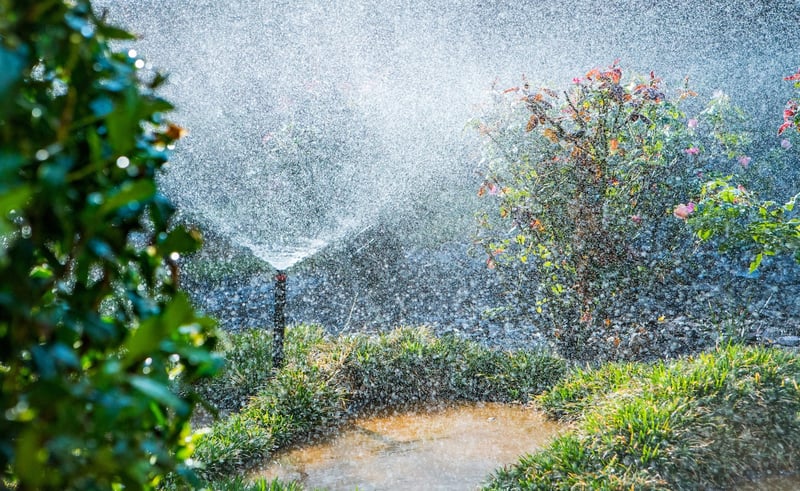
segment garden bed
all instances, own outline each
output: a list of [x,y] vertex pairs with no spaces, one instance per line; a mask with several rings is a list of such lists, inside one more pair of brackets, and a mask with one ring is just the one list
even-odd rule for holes
[[289,329],[287,366],[273,377],[269,372],[269,335],[259,330],[232,335],[226,347],[230,363],[222,376],[203,388],[212,401],[231,415],[216,422],[197,443],[196,459],[203,463],[202,475],[223,490],[226,479],[235,478],[233,489],[263,489],[297,485],[263,481],[247,485],[240,476],[281,449],[302,442],[318,440],[340,430],[356,417],[445,401],[532,401],[554,418],[573,425],[575,429],[553,440],[544,450],[521,458],[515,465],[496,471],[486,489],[722,489],[769,474],[794,470],[800,457],[800,395],[796,381],[800,376],[800,363],[796,354],[778,349],[732,345],[668,362],[640,363],[607,363],[591,369],[567,368],[567,363],[546,353],[490,350],[468,340],[435,337],[425,330],[401,329],[385,335],[330,338],[317,328],[304,327]]

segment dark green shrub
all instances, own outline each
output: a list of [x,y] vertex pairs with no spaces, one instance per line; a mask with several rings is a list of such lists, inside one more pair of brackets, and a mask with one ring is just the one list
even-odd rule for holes
[[454,371],[454,390],[459,399],[482,401],[511,402],[527,402],[533,396],[551,387],[563,377],[565,372],[565,364],[562,360],[538,351],[502,351],[483,348],[465,343],[456,353],[461,353],[459,363]]
[[550,387],[563,376],[565,365],[563,361],[541,352],[514,352],[489,349],[473,342],[452,337],[437,338],[425,329],[398,329],[386,335],[373,338],[360,337],[353,340],[353,347],[342,367],[342,379],[351,393],[349,407],[351,412],[357,412],[367,408],[371,411],[439,401],[466,400],[476,401],[525,402],[530,396]]
[[188,421],[197,398],[191,391],[181,398],[169,389],[178,373],[188,382],[215,372],[217,363],[208,350],[212,343],[210,320],[196,317],[185,296],[177,292],[171,266],[178,254],[198,249],[198,237],[182,228],[170,228],[173,209],[156,188],[155,178],[181,128],[168,123],[162,115],[172,107],[153,93],[165,78],[157,74],[140,78],[135,52],[113,52],[109,42],[132,37],[94,15],[89,0],[60,1],[1,0],[0,5],[0,237],[0,414],[0,471],[7,482],[16,482],[19,489],[73,489],[150,488],[168,471],[191,477],[186,461],[191,452]]

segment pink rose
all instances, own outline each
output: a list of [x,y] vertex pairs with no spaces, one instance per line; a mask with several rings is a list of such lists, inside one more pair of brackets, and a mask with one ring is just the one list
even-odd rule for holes
[[695,203],[690,202],[686,204],[680,204],[676,206],[673,212],[674,216],[680,219],[684,220],[693,212],[695,208]]

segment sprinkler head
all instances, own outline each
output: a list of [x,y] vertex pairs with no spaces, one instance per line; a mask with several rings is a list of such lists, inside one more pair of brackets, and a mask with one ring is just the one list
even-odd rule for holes
[[273,320],[274,320],[273,331],[273,368],[277,370],[283,365],[284,359],[285,316],[284,312],[286,301],[286,284],[287,276],[284,271],[278,270],[275,276],[274,311]]

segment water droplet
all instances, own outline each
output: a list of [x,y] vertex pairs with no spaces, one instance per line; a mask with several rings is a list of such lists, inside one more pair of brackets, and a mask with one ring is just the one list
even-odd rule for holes
[[87,200],[90,205],[94,205],[96,206],[102,204],[104,200],[102,194],[98,192],[94,192],[96,193],[91,193],[87,198]]
[[35,157],[36,159],[40,161],[44,161],[48,159],[50,155],[48,151],[45,149],[41,149],[36,152]]
[[144,60],[140,59],[137,59],[134,64],[134,65],[137,69],[141,69],[145,67],[146,64]]
[[180,260],[180,254],[177,252],[172,252],[169,256],[169,258],[173,261],[177,261],[179,258]]
[[130,161],[128,157],[124,156],[120,156],[116,161],[116,165],[121,169],[125,169],[126,168],[130,165]]
[[135,49],[130,49],[127,54],[129,58],[134,59],[139,55]]
[[41,117],[43,113],[40,107],[34,107],[31,112],[32,117],[35,118],[39,118]]

